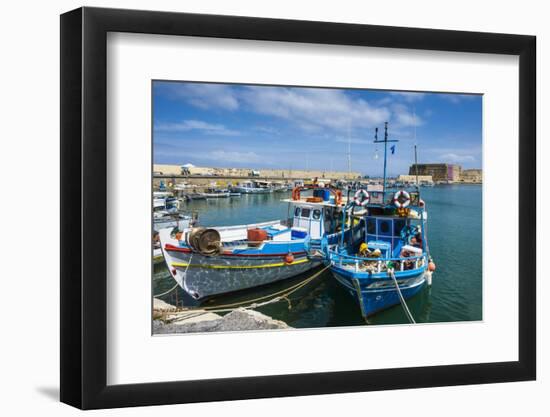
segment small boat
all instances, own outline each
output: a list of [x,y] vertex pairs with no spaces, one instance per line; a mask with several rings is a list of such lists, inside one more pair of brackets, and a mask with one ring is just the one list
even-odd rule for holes
[[197,217],[193,215],[190,215],[171,210],[156,210],[153,214],[153,229],[158,232],[160,230],[166,228],[174,228],[176,227],[182,229],[187,228],[196,223]]
[[153,193],[153,207],[154,211],[158,210],[173,211],[177,211],[179,208],[179,200],[170,192],[157,191]]
[[258,186],[256,182],[248,180],[250,181],[243,181],[236,185],[231,188],[231,192],[236,192],[244,194],[255,194],[268,193],[272,192],[272,189]]
[[[370,192],[366,190],[358,190],[349,205],[358,206],[366,211],[363,218],[364,229],[359,240],[347,241],[343,239],[336,245],[327,246],[328,259],[334,278],[357,300],[364,318],[395,305],[402,304],[409,320],[415,322],[406,304],[406,300],[415,295],[427,284],[431,285],[432,273],[435,269],[428,247],[426,226],[428,215],[425,202],[421,200],[419,190],[409,192],[404,187],[394,192],[386,190],[386,173],[384,168],[384,182],[382,191]],[[393,141],[387,139],[387,123],[384,141],[378,141],[375,134],[375,143],[385,142],[386,148],[388,143]],[[348,210],[343,210],[343,221]]]
[[206,200],[207,196],[203,194],[205,193],[194,192],[192,193],[185,193],[183,197],[188,201],[202,200]]
[[265,285],[296,276],[323,264],[322,244],[336,244],[341,234],[349,235],[362,229],[359,221],[345,228],[343,232],[338,229],[343,202],[341,192],[334,189],[314,190],[319,196],[301,198],[299,189],[294,189],[291,199],[282,200],[289,204],[288,212],[293,214],[290,219],[276,220],[259,223],[217,227],[192,227],[181,230],[163,229],[158,232],[165,261],[171,275],[181,288],[194,298],[200,300],[213,296]]
[[288,192],[292,190],[292,186],[289,184],[281,182],[272,182],[271,187],[273,190],[273,192]]
[[212,188],[208,188],[205,193],[201,193],[206,199],[217,198],[226,198],[230,197],[230,193],[228,190],[224,189]]

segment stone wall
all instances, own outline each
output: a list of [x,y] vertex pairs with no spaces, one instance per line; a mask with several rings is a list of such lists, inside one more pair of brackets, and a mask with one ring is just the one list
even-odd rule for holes
[[[311,179],[316,177],[321,178],[332,178],[336,179],[357,178],[360,176],[360,172],[351,172],[351,177],[348,172],[326,171],[314,170],[283,170],[264,169],[258,170],[260,173],[260,177],[294,178]],[[238,176],[243,177],[248,176],[253,169],[251,168],[227,168],[205,167],[194,167],[189,169],[190,175],[200,175],[207,176],[211,175],[220,176]],[[181,175],[181,166],[177,165],[173,165],[155,164],[152,170],[156,173],[161,173],[164,175]]]

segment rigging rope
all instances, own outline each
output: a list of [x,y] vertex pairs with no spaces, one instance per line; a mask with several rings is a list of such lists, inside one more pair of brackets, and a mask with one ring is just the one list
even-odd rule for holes
[[402,294],[395,276],[393,268],[389,268],[388,273],[393,280],[395,285],[402,305],[406,315],[410,323],[416,324],[416,322],[413,317],[410,311]]

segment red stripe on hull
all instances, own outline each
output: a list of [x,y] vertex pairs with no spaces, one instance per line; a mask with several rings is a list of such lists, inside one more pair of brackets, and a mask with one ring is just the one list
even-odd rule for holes
[[[247,257],[284,257],[289,253],[260,254],[244,254],[239,253],[237,254],[225,251],[221,253],[224,256]],[[193,251],[188,248],[179,247],[169,244],[165,244],[165,250],[171,252],[169,251],[175,252],[190,253]],[[291,252],[291,254],[295,256],[300,255],[306,254],[306,251],[302,251],[300,252]]]
[[178,247],[170,244],[166,244],[165,246],[165,250],[167,251],[180,252],[187,253],[191,253],[192,251],[192,250],[188,248]]
[[[289,253],[285,253],[263,254],[237,254],[230,252],[225,251],[221,254],[225,256],[247,257],[283,257],[287,255]],[[302,255],[308,253],[304,251],[300,251],[302,252],[289,252],[293,255]]]

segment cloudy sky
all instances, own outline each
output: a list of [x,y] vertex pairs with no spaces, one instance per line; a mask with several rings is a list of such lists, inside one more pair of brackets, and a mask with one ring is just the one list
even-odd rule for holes
[[419,162],[438,162],[459,163],[465,168],[480,168],[482,141],[482,96],[432,93],[418,93],[365,90],[259,86],[155,81],[153,85],[153,124],[154,162],[160,164],[180,164],[191,163],[198,166],[330,170],[348,171],[348,146],[351,145],[352,169],[368,175],[381,175],[383,147],[373,144],[375,126],[380,128],[379,138],[383,138],[384,121],[389,121],[389,138],[398,140],[395,153],[388,158],[388,171],[391,176],[408,172],[408,167],[414,160],[415,129],[418,148]]

